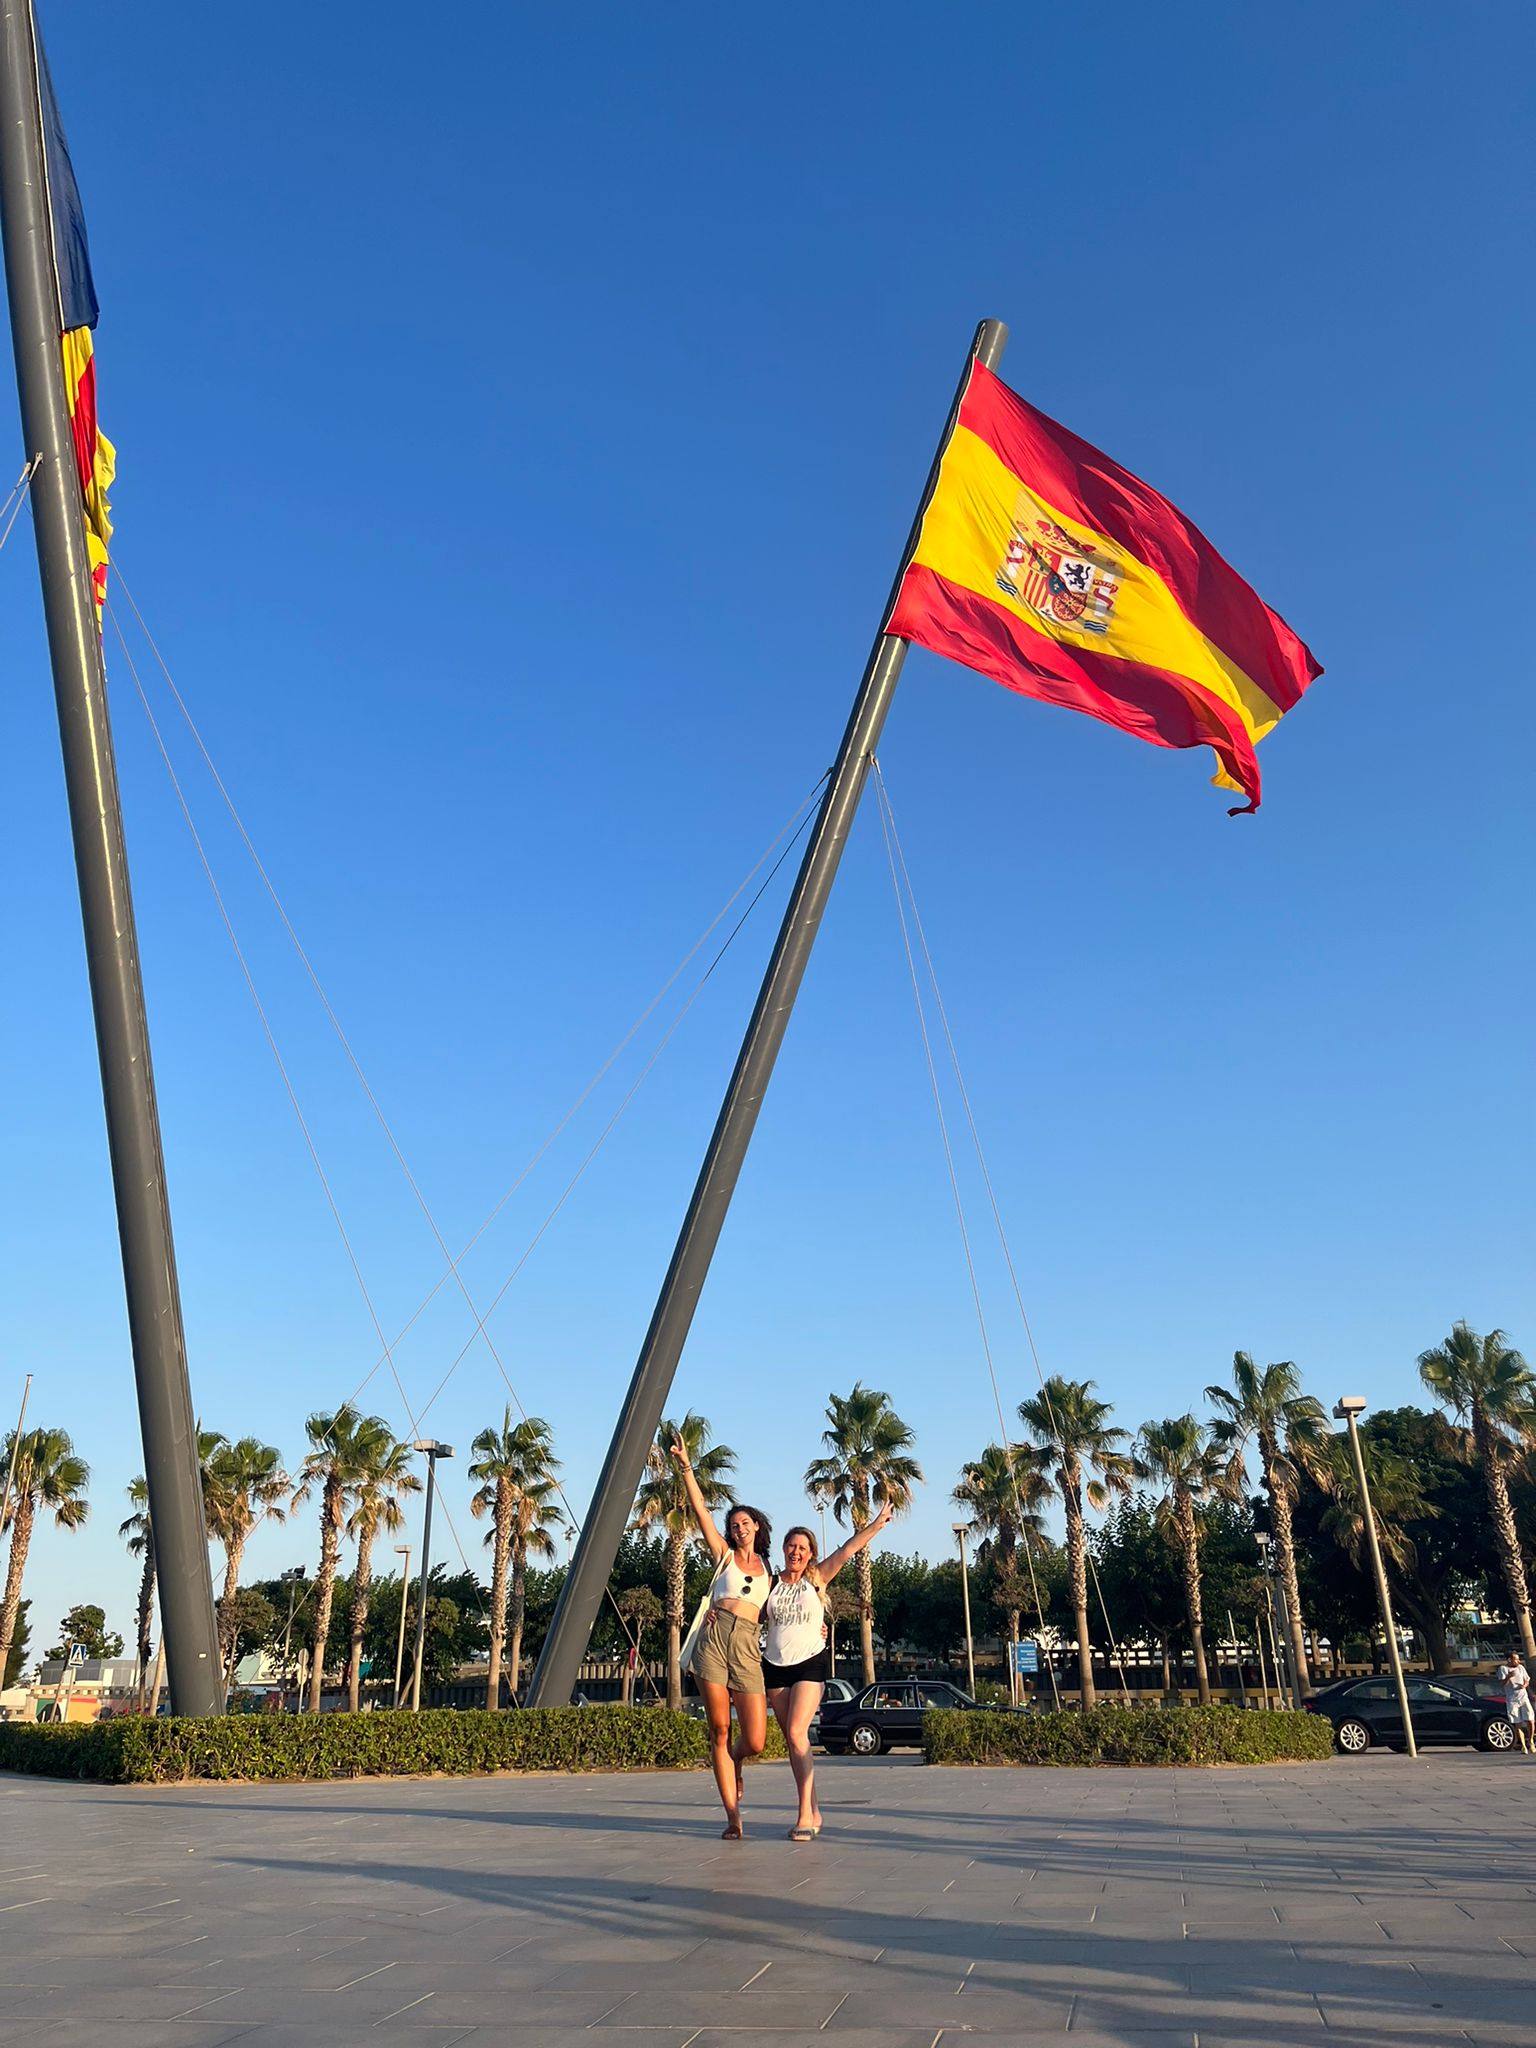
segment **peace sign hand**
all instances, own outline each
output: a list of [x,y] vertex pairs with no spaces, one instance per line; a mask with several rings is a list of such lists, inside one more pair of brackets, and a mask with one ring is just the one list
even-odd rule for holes
[[691,1460],[679,1433],[674,1435],[670,1448],[670,1454],[676,1460],[687,1470],[691,1470]]

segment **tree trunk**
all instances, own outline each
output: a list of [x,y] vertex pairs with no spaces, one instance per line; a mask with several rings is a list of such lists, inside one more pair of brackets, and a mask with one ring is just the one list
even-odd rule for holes
[[0,1678],[4,1674],[17,1626],[24,1569],[34,1524],[35,1504],[30,1492],[23,1490],[15,1497],[11,1531],[11,1540],[3,1603],[0,1607]]
[[1488,1498],[1493,1533],[1509,1597],[1511,1612],[1525,1659],[1536,1661],[1536,1641],[1533,1636],[1529,1591],[1507,1486],[1500,1443],[1479,1403],[1474,1403],[1472,1411],[1473,1429]]
[[341,1507],[340,1486],[328,1482],[322,1498],[321,1517],[321,1555],[316,1579],[315,1644],[307,1691],[306,1709],[310,1712],[319,1711],[334,1593],[334,1585],[339,1559]]
[[1200,1572],[1198,1529],[1192,1496],[1187,1489],[1180,1489],[1175,1501],[1184,1578],[1186,1610],[1190,1631],[1199,1701],[1201,1705],[1210,1705],[1211,1691],[1205,1655],[1203,1631],[1203,1608]]
[[509,1667],[511,1688],[515,1697],[520,1685],[520,1671],[526,1607],[526,1576],[527,1554],[526,1538],[515,1535],[512,1545],[511,1590],[509,1608]]
[[226,1690],[233,1682],[234,1654],[236,1635],[233,1601],[238,1588],[239,1575],[246,1539],[242,1536],[231,1540],[226,1545],[226,1566],[222,1596],[218,1608],[218,1637]]
[[1162,1684],[1164,1698],[1174,1690],[1174,1675],[1170,1651],[1170,1637],[1164,1633],[1159,1638]]
[[1261,1455],[1272,1511],[1275,1550],[1288,1611],[1288,1633],[1296,1682],[1303,1694],[1311,1688],[1311,1678],[1303,1632],[1293,1534],[1290,1495],[1275,1473],[1275,1446],[1261,1439]]
[[359,1530],[358,1558],[350,1620],[348,1665],[346,1678],[349,1712],[359,1712],[363,1641],[371,1597],[371,1552],[376,1531],[372,1527]]
[[1077,1645],[1081,1704],[1085,1713],[1097,1704],[1089,1631],[1085,1533],[1080,1502],[1073,1487],[1068,1484],[1063,1487],[1069,1569]]
[[1437,1674],[1448,1674],[1450,1669],[1449,1651],[1444,1619],[1433,1601],[1419,1597],[1411,1587],[1399,1583],[1390,1585],[1396,1608],[1406,1615],[1417,1633],[1422,1637],[1432,1670]]
[[511,1539],[511,1481],[498,1478],[494,1513],[493,1576],[491,1593],[490,1654],[486,1705],[488,1709],[498,1709],[503,1655],[507,1629],[508,1563]]
[[152,1540],[146,1529],[144,1560],[137,1610],[137,1647],[139,1667],[138,1688],[138,1704],[142,1709],[148,1685],[155,1584],[155,1560]]
[[863,1683],[867,1685],[874,1682],[876,1675],[876,1663],[874,1651],[872,1569],[869,1551],[867,1547],[856,1554],[855,1560]]
[[686,1533],[680,1529],[668,1531],[666,1558],[667,1688],[667,1706],[674,1711],[680,1710],[682,1703],[680,1657],[686,1577]]

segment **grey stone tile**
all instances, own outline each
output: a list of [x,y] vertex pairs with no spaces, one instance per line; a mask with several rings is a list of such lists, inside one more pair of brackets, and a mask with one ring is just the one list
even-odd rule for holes
[[[378,2033],[359,2034],[335,2025],[322,2022],[306,2026],[294,2024],[261,2025],[236,2037],[241,2048],[356,2048],[360,2042],[372,2039],[380,2041],[394,2040],[417,2044],[417,2048],[453,2048],[453,2044],[474,2039],[475,2030],[463,2028],[414,2027],[381,2029]],[[175,2041],[163,2042],[163,2048],[175,2048]],[[89,2048],[83,2038],[79,2048]]]
[[[717,1985],[676,1986],[670,1991],[647,1992],[616,2002],[595,2022],[603,2027],[645,2025],[684,2025],[726,2028],[741,2025],[763,2026],[764,2006],[740,1992],[723,1992]],[[787,1993],[772,2012],[777,2027],[810,2032],[824,2026],[844,1997],[841,1991]]]
[[[828,2035],[820,2031],[807,2033],[749,2028],[739,2030],[705,2029],[693,2035],[686,2048],[827,2048]],[[837,2048],[934,2048],[939,2037],[936,2029],[924,2028],[881,2027],[876,2029],[850,2029],[837,2032]]]
[[918,2024],[985,2034],[1027,2027],[1065,2030],[1072,2011],[1072,1999],[963,1988],[958,1992],[948,1992],[939,1984],[924,1994],[908,1989],[895,1998],[886,1993],[851,1995],[829,2019],[825,2030],[830,2036],[854,2027],[909,2026]]
[[1180,1991],[1121,1996],[1086,1992],[1074,2005],[1073,2028],[1111,2032],[1118,2026],[1150,2032],[1165,2029],[1195,2029],[1203,2037],[1207,2030],[1253,2024],[1256,2010],[1263,2009],[1267,2023],[1320,2032],[1325,2022],[1315,2002],[1300,1996],[1218,1993],[1211,1995]]
[[224,2044],[250,2038],[245,2028],[172,2021],[108,2023],[67,2018],[40,2030],[33,2023],[25,2034],[13,2019],[0,2026],[0,2042],[34,2041],[45,2048],[102,2048],[103,2041],[110,2040],[116,2048],[224,2048]]

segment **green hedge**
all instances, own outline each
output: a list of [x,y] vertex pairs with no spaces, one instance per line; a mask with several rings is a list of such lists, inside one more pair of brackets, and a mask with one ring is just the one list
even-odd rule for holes
[[318,1780],[355,1776],[696,1767],[708,1761],[707,1733],[702,1721],[661,1708],[598,1707],[533,1711],[440,1710],[309,1715],[240,1715],[211,1719],[120,1717],[88,1725],[0,1724],[0,1770],[117,1783],[163,1783],[187,1779]]
[[1257,1712],[1222,1706],[1150,1710],[1103,1704],[1087,1712],[1004,1714],[963,1710],[930,1710],[924,1717],[926,1761],[932,1764],[1040,1765],[1243,1764],[1321,1760],[1333,1754],[1332,1727],[1324,1717],[1300,1712]]

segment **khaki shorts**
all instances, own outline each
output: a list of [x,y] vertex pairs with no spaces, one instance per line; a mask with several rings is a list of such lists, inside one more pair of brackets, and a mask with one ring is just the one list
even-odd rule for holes
[[760,1645],[760,1623],[716,1609],[707,1616],[694,1649],[690,1668],[697,1681],[718,1684],[743,1693],[761,1695],[765,1692]]

